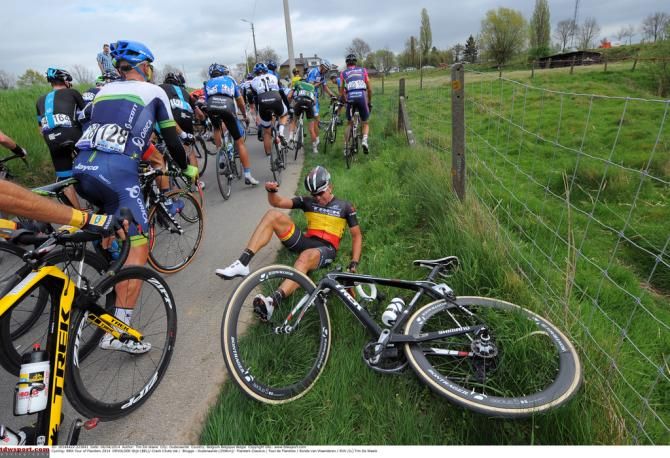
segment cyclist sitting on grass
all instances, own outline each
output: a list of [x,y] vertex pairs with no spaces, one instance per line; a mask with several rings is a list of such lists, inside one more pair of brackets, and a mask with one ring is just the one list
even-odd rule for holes
[[[362,245],[362,234],[357,220],[355,208],[351,203],[334,197],[330,173],[323,166],[316,166],[305,178],[305,187],[311,196],[287,198],[278,194],[279,185],[275,182],[266,182],[265,187],[268,194],[268,202],[272,207],[284,209],[299,209],[305,212],[307,220],[307,231],[303,234],[287,214],[273,209],[267,211],[257,226],[240,258],[228,267],[216,270],[216,274],[225,279],[245,276],[249,274],[249,264],[255,253],[270,242],[273,233],[280,239],[283,245],[291,251],[300,253],[294,264],[295,268],[301,272],[306,273],[333,263],[346,225],[348,226],[352,237],[352,250],[349,271],[355,272],[361,255]],[[269,319],[275,307],[279,306],[282,300],[294,292],[298,285],[290,281],[284,281],[270,297],[259,295],[254,299],[254,309],[262,321]]]

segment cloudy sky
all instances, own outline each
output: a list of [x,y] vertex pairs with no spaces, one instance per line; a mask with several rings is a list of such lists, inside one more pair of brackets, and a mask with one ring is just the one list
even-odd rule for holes
[[[68,68],[78,63],[98,72],[95,57],[104,42],[128,39],[144,42],[154,53],[158,67],[168,64],[183,68],[189,84],[197,84],[201,70],[214,61],[231,65],[244,61],[245,52],[254,54],[250,24],[240,20],[245,19],[254,23],[257,48],[272,47],[283,61],[288,56],[282,0],[123,0],[107,1],[61,0],[4,0],[0,22],[0,69],[18,76],[30,67],[43,72],[50,66]],[[342,66],[346,48],[356,36],[364,39],[374,50],[387,47],[396,52],[401,52],[409,35],[418,35],[421,8],[426,7],[430,16],[434,46],[444,49],[465,41],[470,34],[476,35],[486,11],[503,6],[520,11],[529,20],[536,0],[469,0],[458,2],[446,0],[423,0],[416,3],[404,0],[337,0],[322,2],[307,0],[289,0],[295,55],[318,55]],[[627,25],[640,26],[645,17],[657,11],[670,13],[670,1],[664,0],[579,0],[578,21],[594,16],[601,28],[600,37],[614,38],[616,31]],[[548,0],[552,25],[573,15],[576,0]]]

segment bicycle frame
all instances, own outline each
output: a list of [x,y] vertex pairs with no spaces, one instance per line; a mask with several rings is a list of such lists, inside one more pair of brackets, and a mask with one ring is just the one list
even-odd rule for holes
[[[436,290],[433,279],[439,271],[439,267],[434,267],[426,280],[412,281],[333,271],[326,274],[319,282],[316,288],[306,300],[302,300],[291,313],[290,317],[295,317],[299,313],[297,320],[292,326],[293,330],[297,327],[304,314],[321,294],[332,292],[336,294],[350,311],[373,336],[385,344],[396,343],[415,343],[433,340],[444,337],[470,333],[472,332],[476,334],[486,329],[483,325],[472,327],[459,327],[432,332],[421,336],[409,336],[397,331],[402,329],[418,302],[425,294],[434,300],[442,300],[450,303],[455,307],[460,307],[452,298]],[[415,291],[415,294],[394,325],[387,329],[382,329],[366,309],[346,290],[355,283],[374,284],[382,286],[387,286]]]

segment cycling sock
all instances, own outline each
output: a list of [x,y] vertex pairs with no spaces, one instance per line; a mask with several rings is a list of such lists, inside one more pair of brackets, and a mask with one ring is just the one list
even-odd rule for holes
[[244,168],[244,176],[249,178],[250,174],[251,169],[249,168]]
[[245,266],[247,266],[255,254],[251,249],[246,248],[243,252],[239,259],[240,263],[244,265]]
[[272,294],[272,298],[274,307],[278,307],[281,303],[285,296],[282,290],[278,289]]
[[285,126],[281,124],[280,123],[278,130],[279,137],[280,136],[284,136],[284,128]]
[[368,135],[363,135],[362,139],[363,141],[367,141],[368,137]]
[[117,307],[114,314],[115,318],[119,319],[119,320],[125,322],[123,323],[129,324],[131,320],[133,312],[133,309],[130,309]]

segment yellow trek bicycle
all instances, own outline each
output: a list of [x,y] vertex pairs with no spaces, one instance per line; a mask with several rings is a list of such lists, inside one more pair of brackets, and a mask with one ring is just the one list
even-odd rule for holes
[[0,351],[15,351],[9,326],[11,311],[40,287],[49,293],[50,313],[46,348],[34,348],[23,355],[19,379],[15,393],[14,415],[37,415],[36,421],[16,431],[0,424],[0,440],[7,445],[56,445],[61,427],[63,394],[67,396],[73,407],[89,420],[74,419],[66,444],[73,445],[77,443],[81,426],[89,429],[99,422],[120,418],[140,407],[156,389],[167,369],[173,352],[177,327],[177,318],[173,296],[166,282],[155,272],[147,268],[136,266],[121,268],[130,248],[129,243],[123,243],[120,258],[110,266],[108,272],[93,283],[82,276],[74,280],[58,267],[46,264],[47,254],[61,246],[75,264],[85,251],[85,243],[98,240],[100,236],[80,231],[73,233],[62,231],[43,236],[17,230],[11,239],[16,243],[38,247],[23,254],[24,265],[9,278],[0,294]]

